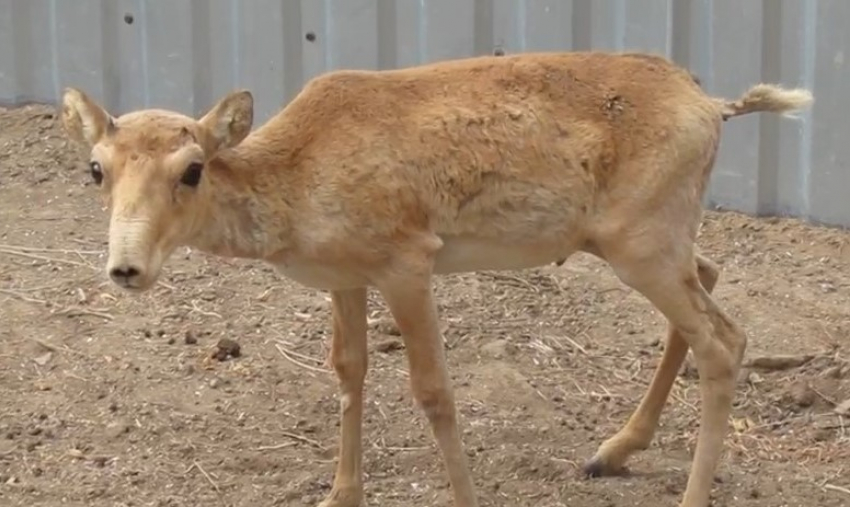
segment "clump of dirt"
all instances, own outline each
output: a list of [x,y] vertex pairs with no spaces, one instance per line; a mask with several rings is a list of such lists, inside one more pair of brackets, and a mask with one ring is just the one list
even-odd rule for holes
[[230,358],[237,358],[241,356],[241,347],[238,342],[227,338],[223,338],[218,341],[215,349],[212,354],[212,358],[216,359],[219,361],[224,361]]

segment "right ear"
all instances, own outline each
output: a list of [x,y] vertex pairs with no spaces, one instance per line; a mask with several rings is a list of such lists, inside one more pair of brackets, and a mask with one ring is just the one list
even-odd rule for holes
[[93,146],[110,130],[114,128],[114,119],[101,107],[81,91],[73,88],[66,88],[63,95],[62,104],[62,123],[67,134],[75,140]]

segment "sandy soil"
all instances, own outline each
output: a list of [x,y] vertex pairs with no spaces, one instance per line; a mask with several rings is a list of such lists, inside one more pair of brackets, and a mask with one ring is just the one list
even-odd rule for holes
[[[260,263],[220,259],[182,250],[168,265],[164,283],[148,295],[132,296],[116,290],[102,275],[108,219],[90,182],[82,154],[66,145],[51,108],[33,106],[0,113],[0,504],[11,506],[314,506],[330,488],[337,443],[336,381],[323,365],[330,334],[328,294],[294,286]],[[601,262],[580,254],[564,265],[517,273],[486,273],[441,278],[437,289],[467,447],[483,506],[675,506],[684,488],[698,420],[698,387],[692,367],[683,369],[653,446],[632,460],[629,476],[588,480],[579,475],[578,466],[625,421],[644,391],[663,346],[664,321],[641,296],[623,286]],[[731,432],[716,480],[714,506],[850,506],[850,464],[850,417],[840,417],[834,407],[850,397],[850,234],[781,219],[754,219],[731,213],[707,213],[699,246],[723,268],[716,297],[751,334],[747,359],[780,354],[803,356],[804,365],[782,370],[752,368],[742,373]],[[367,504],[388,507],[450,505],[446,480],[430,432],[408,393],[403,352],[382,303],[373,295],[365,454]],[[208,357],[223,337],[241,345],[241,356],[220,361]]]

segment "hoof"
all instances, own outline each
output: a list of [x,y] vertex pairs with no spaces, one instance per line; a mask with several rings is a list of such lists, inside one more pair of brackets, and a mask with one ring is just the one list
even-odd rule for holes
[[608,466],[599,456],[595,456],[586,462],[582,469],[585,477],[591,478],[595,478],[609,476],[622,476],[627,475],[627,469],[624,467],[617,468]]
[[360,489],[353,488],[349,489],[333,489],[327,498],[318,505],[318,507],[361,507],[362,492]]

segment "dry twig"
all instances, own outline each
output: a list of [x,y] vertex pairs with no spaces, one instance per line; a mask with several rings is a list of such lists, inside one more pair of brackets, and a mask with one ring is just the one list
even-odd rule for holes
[[317,441],[303,436],[295,433],[283,431],[281,434],[286,437],[304,443],[306,443],[319,449],[320,450],[325,451],[326,449],[322,444]]
[[276,343],[275,346],[282,356],[289,361],[297,366],[301,367],[308,370],[325,374],[331,373],[328,369],[321,368],[306,364],[294,358],[291,351],[288,350],[279,343]]
[[287,442],[279,444],[268,446],[260,446],[253,449],[255,451],[260,451],[277,450],[290,447],[297,445],[297,442]]
[[16,291],[8,289],[4,289],[0,288],[0,293],[19,299],[23,301],[38,304],[46,304],[47,301],[26,296]]
[[186,473],[190,472],[193,468],[198,470],[206,479],[212,486],[215,490],[219,496],[219,498],[223,505],[227,505],[223,497],[219,486],[200,464],[196,461],[194,461],[190,467],[186,472]]
[[850,495],[850,489],[831,484],[824,484],[824,489],[840,492],[845,494]]
[[809,386],[810,388],[816,395],[829,404],[834,407],[835,407],[839,404],[837,402],[826,395],[817,389],[811,386]]
[[111,321],[115,318],[110,314],[103,311],[93,310],[86,309],[77,307],[70,307],[59,311],[55,313],[59,314],[66,315],[70,317],[81,316],[87,315],[102,318]]
[[491,272],[483,272],[482,275],[486,276],[498,281],[514,282],[509,284],[530,290],[535,293],[539,293],[539,289],[529,282],[519,277],[503,273]]
[[50,263],[58,263],[94,269],[91,265],[80,262],[40,255],[23,251],[1,247],[0,248],[0,253],[27,258],[35,260],[39,260]]
[[105,252],[101,250],[87,250],[65,249],[59,249],[36,247],[29,247],[21,245],[12,245],[5,244],[0,245],[0,249],[9,250],[20,252],[39,253],[57,253],[64,254],[87,255],[99,255]]
[[564,336],[563,338],[569,342],[574,348],[583,354],[587,356],[589,356],[590,355],[587,350],[576,341],[568,336]]
[[[298,358],[302,360],[312,362],[316,364],[320,364],[320,365],[325,363],[325,361],[294,351],[292,348],[286,348],[287,353],[293,357]],[[281,343],[282,346],[286,346],[285,344]]]
[[192,308],[190,313],[195,312],[204,316],[211,317],[215,317],[219,319],[223,319],[222,315],[216,312],[202,310],[198,305],[197,300],[192,300],[191,303]]
[[772,371],[778,371],[791,369],[799,367],[811,361],[814,357],[813,355],[790,356],[784,355],[778,355],[776,356],[768,356],[756,357],[749,360],[745,365],[749,367]]

